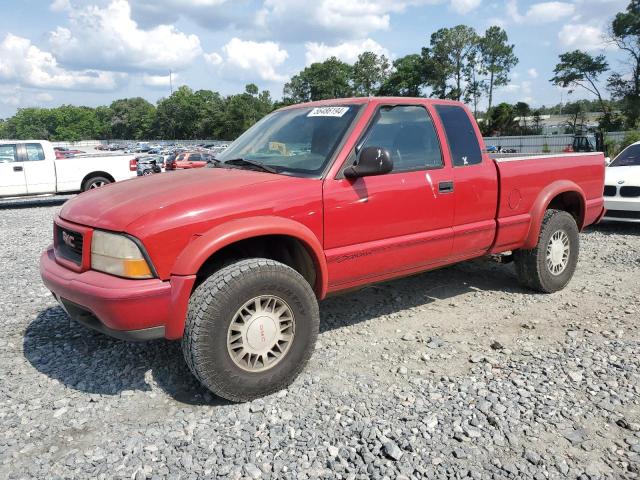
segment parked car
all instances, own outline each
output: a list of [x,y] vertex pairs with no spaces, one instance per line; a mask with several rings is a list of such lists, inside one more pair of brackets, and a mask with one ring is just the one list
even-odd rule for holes
[[521,284],[539,292],[554,292],[567,286],[578,264],[579,230],[598,221],[603,213],[604,156],[600,153],[531,156],[494,160],[484,153],[483,139],[472,115],[462,103],[434,99],[370,97],[324,101],[286,107],[270,114],[250,128],[217,159],[222,163],[176,175],[152,175],[143,189],[138,182],[124,182],[68,200],[54,221],[54,245],[44,252],[39,263],[43,281],[73,319],[100,331],[123,339],[182,339],[183,356],[194,375],[215,394],[234,401],[244,401],[275,392],[295,380],[313,352],[319,326],[318,300],[332,294],[490,254],[513,260]]
[[215,160],[212,154],[197,152],[186,152],[179,154],[172,159],[167,159],[166,170],[187,169],[200,168],[204,167],[209,163]]
[[73,155],[86,153],[87,152],[75,149],[70,149],[65,147],[61,147],[60,146],[56,147],[53,147],[56,152],[64,153],[65,154],[69,154]]
[[138,176],[145,176],[150,175],[154,173],[161,173],[164,166],[164,157],[160,155],[147,155],[149,156],[136,157],[136,168]]
[[606,212],[604,219],[628,222],[640,222],[640,142],[636,142],[625,149],[606,167],[604,194]]
[[9,197],[23,195],[48,194],[89,190],[111,183],[133,177],[136,174],[131,172],[129,163],[132,157],[115,155],[106,157],[96,156],[78,158],[73,156],[58,158],[50,142],[41,140],[8,141],[0,140],[0,197]]

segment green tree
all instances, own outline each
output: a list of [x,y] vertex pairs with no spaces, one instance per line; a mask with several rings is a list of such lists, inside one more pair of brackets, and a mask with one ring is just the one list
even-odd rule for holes
[[372,52],[368,51],[360,54],[353,66],[352,74],[352,78],[354,93],[359,96],[369,96],[377,94],[384,83],[388,78],[390,73],[390,64],[388,59],[383,55],[378,55]]
[[625,11],[617,14],[612,22],[610,36],[614,44],[626,55],[629,68],[627,74],[621,73],[615,73],[608,79],[608,87],[613,97],[622,101],[622,107],[627,119],[627,127],[637,129],[640,118],[640,0],[631,0]]
[[156,129],[157,133],[161,138],[178,139],[195,139],[198,128],[200,99],[196,96],[191,88],[183,85],[173,92],[169,97],[160,99],[157,104],[156,117]]
[[463,25],[458,25],[451,28],[441,28],[432,34],[430,40],[430,46],[422,48],[422,54],[425,71],[426,84],[432,89],[434,95],[440,98],[448,98],[460,101],[464,94],[464,83],[469,74],[469,70],[474,61],[476,48],[478,44],[478,36],[473,28]]
[[598,86],[598,82],[599,76],[608,70],[608,65],[605,59],[604,55],[593,56],[585,52],[579,50],[575,50],[558,55],[560,60],[554,69],[554,75],[550,81],[555,85],[565,88],[569,87],[571,92],[577,87],[581,88],[591,93],[597,97],[601,110],[604,115],[608,115],[608,109]]
[[381,87],[380,90],[380,95],[403,96],[417,97],[421,96],[421,91],[424,80],[423,72],[424,68],[421,56],[417,54],[411,54],[399,58],[394,61],[391,73]]
[[80,106],[64,105],[49,111],[50,115],[54,117],[55,128],[49,139],[59,141],[63,140],[70,141],[76,141],[96,138],[96,133],[99,129],[99,125],[94,108]]
[[151,138],[153,135],[153,127],[155,119],[156,109],[151,103],[140,97],[115,100],[109,107],[111,112],[110,133],[112,138],[123,139],[131,139],[138,140]]
[[353,66],[339,60],[335,57],[331,57],[323,62],[314,63],[307,67],[298,74],[293,76],[289,82],[285,84],[283,94],[286,100],[295,103],[335,98],[343,98],[353,96],[353,91],[350,80],[353,76]]
[[518,122],[521,127],[521,133],[524,134],[528,133],[527,122],[527,117],[530,116],[531,112],[530,106],[524,102],[517,102],[514,106],[515,113],[519,118],[519,122]]
[[484,130],[483,134],[492,136],[509,135],[517,133],[517,124],[515,121],[515,111],[512,105],[503,102],[493,107],[487,113],[486,120],[483,124]]
[[508,43],[508,37],[506,31],[497,26],[491,26],[485,32],[484,36],[479,39],[479,54],[481,59],[482,71],[488,76],[484,86],[488,94],[488,110],[490,110],[493,104],[494,90],[498,87],[507,85],[510,79],[509,76],[511,69],[516,66],[519,60],[514,53],[514,45]]
[[569,116],[566,124],[565,133],[578,134],[584,130],[584,126],[586,122],[586,115],[587,111],[585,101],[568,102],[564,109],[564,113]]
[[258,89],[253,83],[246,86],[244,93],[227,97],[224,102],[224,111],[215,129],[215,137],[221,139],[232,140],[236,138],[265,115],[273,109],[273,103],[268,91],[264,91],[258,94]]
[[50,109],[36,108],[22,108],[17,111],[15,115],[8,119],[6,123],[7,137],[15,139],[41,139],[48,140],[53,138],[56,126],[56,116]]
[[4,119],[0,119],[0,139],[8,139],[9,137],[9,132],[6,120]]

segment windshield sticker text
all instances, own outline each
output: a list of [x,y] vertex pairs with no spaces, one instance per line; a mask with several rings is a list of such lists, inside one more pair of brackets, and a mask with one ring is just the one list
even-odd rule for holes
[[349,107],[315,107],[308,113],[307,117],[342,117],[349,109]]

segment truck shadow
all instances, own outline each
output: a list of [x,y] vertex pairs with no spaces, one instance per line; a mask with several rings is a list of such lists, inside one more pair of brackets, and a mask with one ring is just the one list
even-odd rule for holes
[[599,232],[605,235],[629,235],[640,236],[640,223],[639,223],[608,221],[603,221],[598,224],[588,227],[585,231],[585,233],[594,232]]
[[[88,329],[70,320],[62,309],[56,306],[43,310],[27,328],[22,342],[25,358],[40,372],[72,389],[90,394],[119,395],[124,392],[161,390],[176,401],[185,404],[219,406],[230,403],[213,395],[195,379],[184,362],[180,348],[180,343],[162,340],[143,343],[131,343],[114,339]],[[375,318],[441,300],[451,299],[465,293],[478,290],[523,291],[515,282],[512,270],[485,260],[480,260],[369,287],[324,300],[321,306],[321,333],[366,321]]]
[[31,198],[27,199],[4,200],[0,201],[0,210],[8,210],[21,209],[34,208],[58,206],[62,205],[72,197],[60,197],[56,196],[54,197]]

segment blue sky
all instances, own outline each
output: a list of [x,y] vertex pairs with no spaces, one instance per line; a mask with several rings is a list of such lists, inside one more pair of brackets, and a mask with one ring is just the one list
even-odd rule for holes
[[480,33],[494,23],[505,28],[520,60],[512,74],[510,83],[496,92],[496,101],[525,101],[535,106],[586,97],[581,91],[569,94],[548,83],[559,53],[578,48],[594,53],[605,53],[613,71],[623,69],[620,54],[602,39],[612,17],[627,6],[627,0],[565,0],[559,1],[487,0],[49,0],[0,0],[0,117],[11,116],[19,107],[70,104],[96,106],[124,97],[141,96],[153,102],[169,93],[169,70],[173,71],[173,87],[185,84],[195,89],[206,88],[228,94],[242,91],[246,83],[253,82],[280,99],[284,82],[308,64],[334,55],[351,63],[361,51],[370,50],[395,58],[420,51],[434,30],[459,24],[471,25]]

